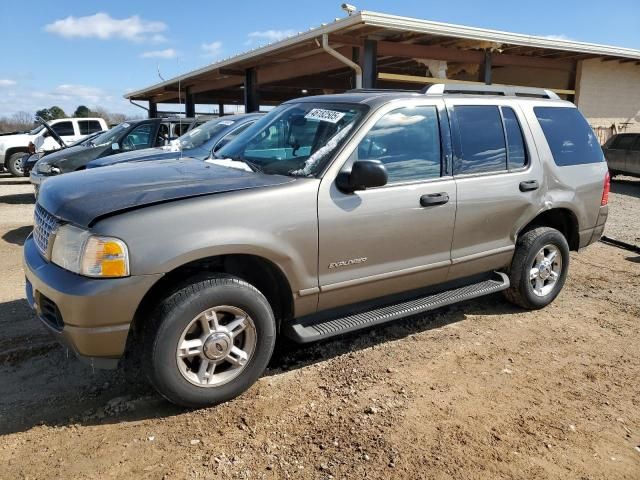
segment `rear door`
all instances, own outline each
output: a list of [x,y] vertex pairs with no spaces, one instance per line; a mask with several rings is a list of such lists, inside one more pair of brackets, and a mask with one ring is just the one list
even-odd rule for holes
[[[450,263],[450,251],[456,207],[456,188],[447,166],[448,124],[439,120],[442,115],[446,118],[443,101],[434,99],[424,99],[387,104],[371,116],[322,179],[318,199],[319,239],[319,309],[325,309],[419,288],[445,281]],[[345,194],[337,188],[335,180],[340,170],[347,169],[357,160],[379,160],[386,166],[389,176],[388,185]]]
[[453,163],[453,173],[457,187],[457,210],[451,255],[453,260],[448,279],[460,278],[504,267],[510,263],[515,245],[516,232],[523,218],[532,218],[539,203],[540,187],[542,180],[541,168],[536,168],[535,159],[527,145],[532,145],[531,136],[522,113],[515,102],[498,100],[493,104],[487,104],[486,100],[458,98],[446,100],[451,123],[454,158]]

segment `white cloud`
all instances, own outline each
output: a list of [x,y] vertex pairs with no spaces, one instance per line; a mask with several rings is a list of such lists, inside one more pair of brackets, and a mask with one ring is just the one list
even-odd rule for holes
[[553,34],[549,35],[546,35],[542,37],[551,40],[563,40],[565,41],[570,40],[572,39],[563,34]]
[[210,43],[204,43],[200,46],[205,56],[214,57],[219,57],[222,51],[222,42],[218,41],[215,41]]
[[7,79],[0,79],[0,87],[8,87],[16,85],[16,81],[15,80]]
[[104,40],[118,38],[133,41],[147,41],[158,42],[166,40],[161,34],[168,27],[165,23],[158,21],[150,21],[142,19],[137,15],[121,19],[112,18],[108,13],[100,12],[93,15],[81,17],[70,16],[53,22],[45,26],[45,31],[67,38],[96,38]]
[[148,51],[141,54],[139,58],[159,58],[168,59],[177,57],[178,53],[175,49],[169,48],[162,50]]
[[288,28],[287,30],[277,30],[255,31],[248,34],[248,40],[245,42],[248,46],[256,43],[270,43],[278,41],[286,38],[296,34],[297,32]]

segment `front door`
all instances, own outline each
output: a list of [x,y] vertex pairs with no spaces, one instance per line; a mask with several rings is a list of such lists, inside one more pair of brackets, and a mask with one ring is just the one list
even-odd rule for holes
[[[386,105],[369,119],[324,176],[320,187],[318,202],[319,232],[319,308],[324,309],[350,304],[386,295],[416,289],[446,280],[450,262],[450,252],[456,208],[456,186],[447,169],[442,144],[448,145],[448,125],[442,123],[447,135],[441,135],[439,116],[444,114],[442,101],[426,99]],[[336,175],[355,160],[379,159],[387,169],[389,178],[386,186],[350,193],[340,192],[335,183]]]

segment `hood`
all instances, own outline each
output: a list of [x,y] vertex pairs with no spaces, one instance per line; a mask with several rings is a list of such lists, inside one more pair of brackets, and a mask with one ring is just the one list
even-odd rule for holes
[[157,160],[161,160],[178,159],[182,157],[188,157],[197,158],[203,160],[210,155],[208,151],[200,149],[194,149],[179,151],[173,151],[165,147],[158,147],[140,150],[136,150],[100,158],[92,161],[87,164],[87,169],[114,165],[126,162],[133,162]]
[[42,184],[37,202],[50,213],[63,220],[82,226],[89,226],[97,219],[117,212],[170,201],[211,194],[277,185],[295,181],[292,177],[274,175],[268,175],[215,165],[191,158],[184,158],[180,160],[174,160],[125,164],[112,168],[87,170],[50,178]]
[[104,152],[111,149],[110,145],[102,146],[95,146],[78,145],[58,150],[43,157],[43,162],[59,167],[65,173],[69,171],[73,171],[85,165],[89,162],[103,155]]

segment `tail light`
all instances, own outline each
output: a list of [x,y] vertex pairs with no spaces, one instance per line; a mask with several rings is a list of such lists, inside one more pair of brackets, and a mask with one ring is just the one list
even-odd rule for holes
[[601,201],[601,206],[605,206],[608,204],[610,188],[610,174],[608,170],[605,176],[603,190]]

